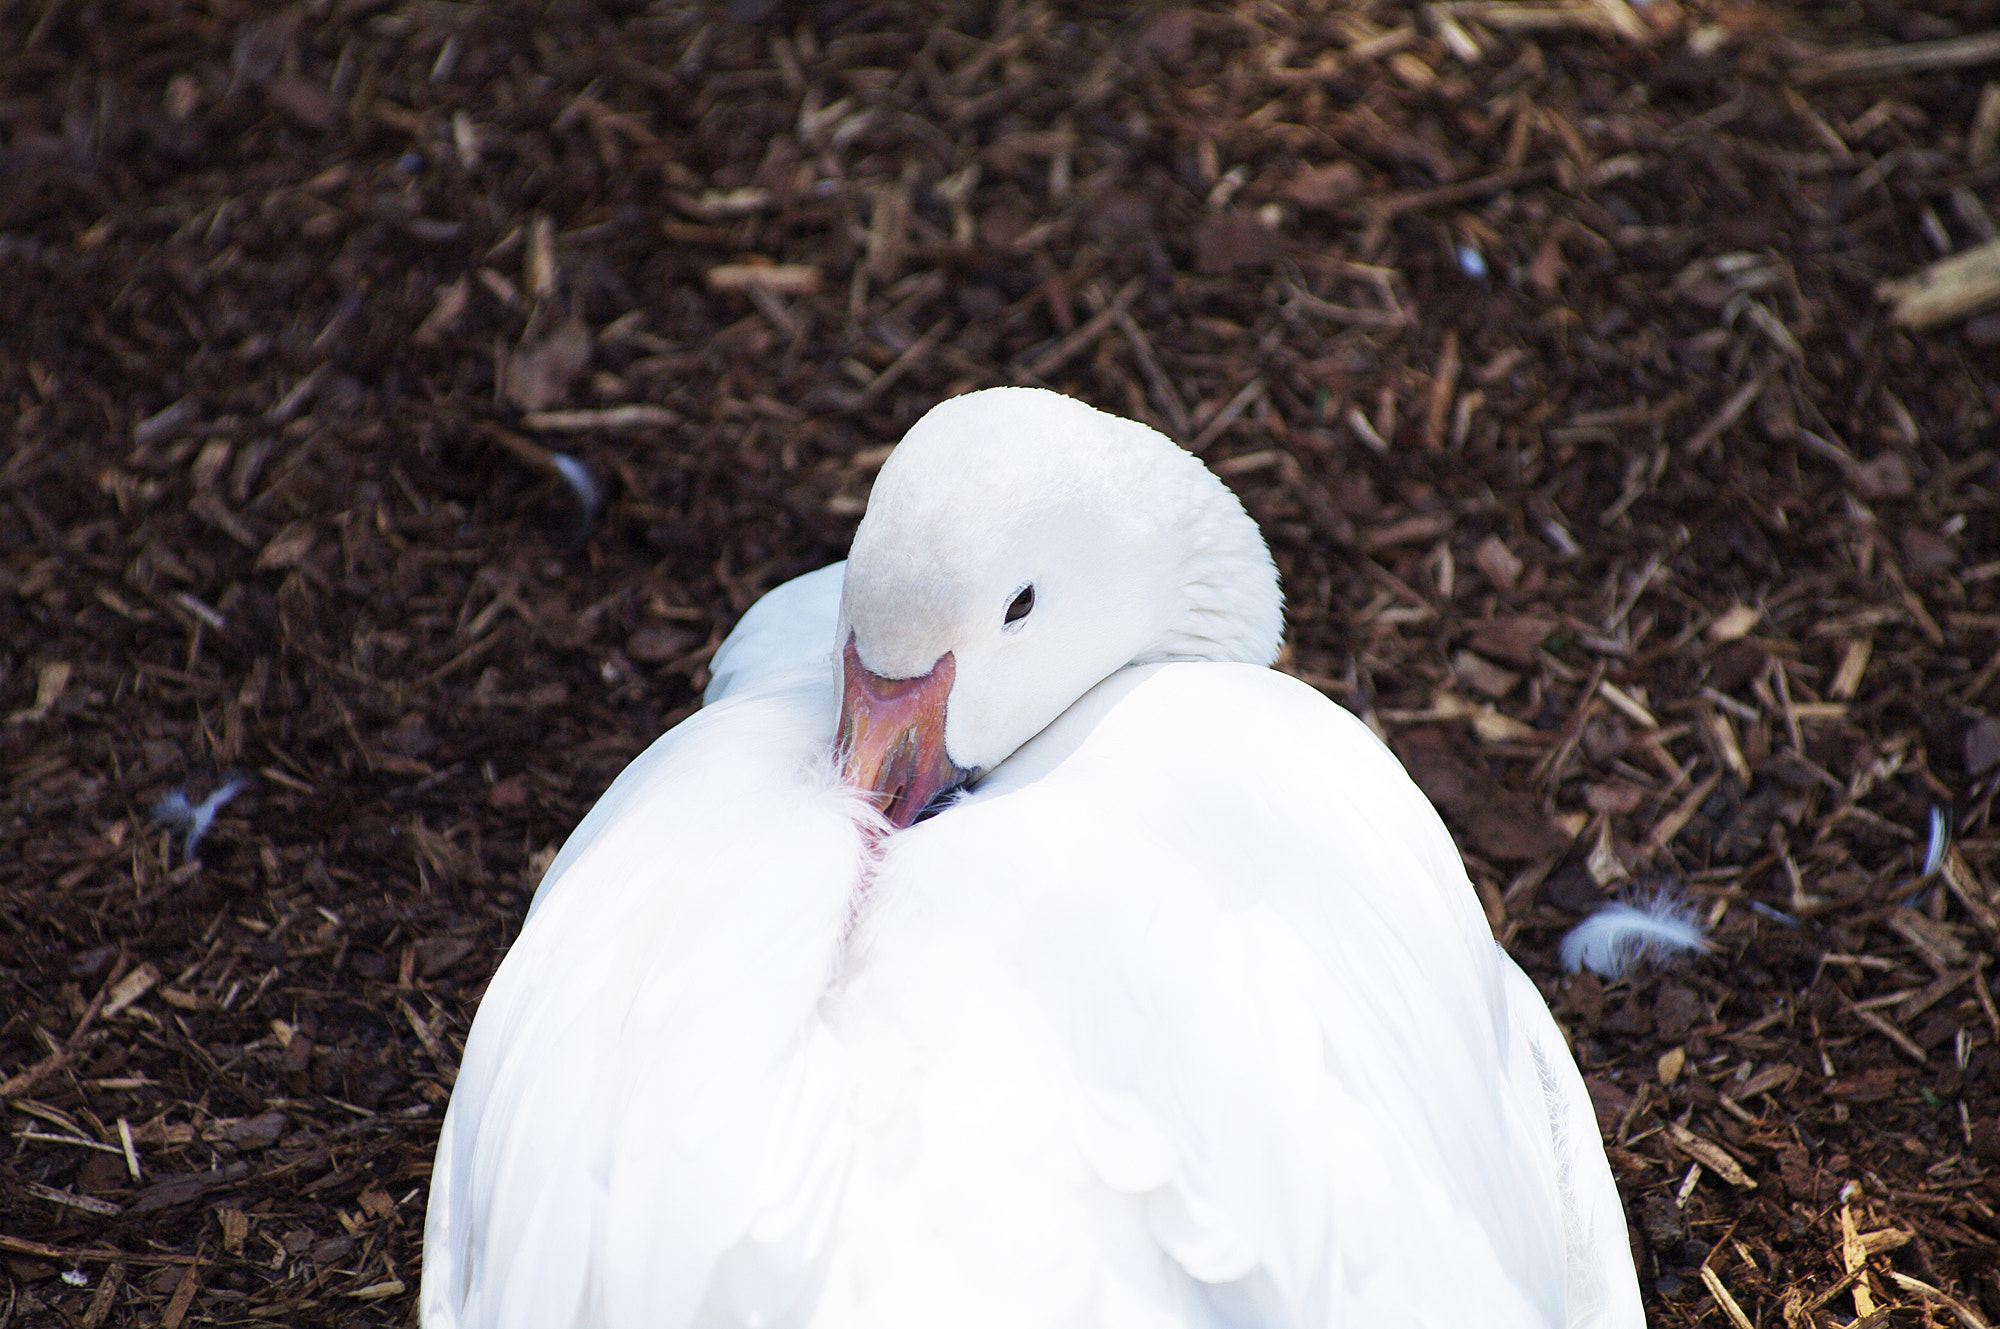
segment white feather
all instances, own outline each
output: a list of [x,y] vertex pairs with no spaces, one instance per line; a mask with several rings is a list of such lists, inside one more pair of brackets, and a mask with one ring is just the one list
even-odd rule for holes
[[1560,948],[1563,965],[1570,973],[1587,968],[1607,979],[1617,980],[1638,961],[1662,962],[1687,952],[1707,950],[1706,933],[1695,906],[1664,890],[1639,903],[1617,902],[1605,905],[1566,935]]
[[184,858],[192,859],[199,843],[211,826],[218,811],[247,786],[248,781],[240,776],[225,783],[213,791],[198,804],[191,803],[185,791],[177,788],[165,796],[153,808],[153,817],[158,823],[187,830],[183,852]]

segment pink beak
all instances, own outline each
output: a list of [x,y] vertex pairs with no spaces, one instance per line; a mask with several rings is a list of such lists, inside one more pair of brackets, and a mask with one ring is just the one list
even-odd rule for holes
[[877,795],[877,805],[894,830],[911,825],[934,797],[962,783],[970,773],[952,764],[944,742],[946,706],[955,675],[954,655],[947,651],[924,676],[888,680],[863,667],[851,633],[843,653],[843,692],[837,745],[846,783]]

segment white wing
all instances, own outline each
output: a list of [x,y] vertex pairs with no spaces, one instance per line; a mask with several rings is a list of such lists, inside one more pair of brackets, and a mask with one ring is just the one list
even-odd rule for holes
[[1580,1079],[1539,994],[1493,943],[1447,833],[1392,756],[1353,718],[1296,681],[1248,666],[1174,663],[1109,679],[950,811],[867,848],[824,768],[833,707],[830,669],[730,696],[654,744],[577,831],[489,992],[469,1042],[436,1165],[423,1295],[425,1325],[905,1327],[1466,1325],[1636,1329],[1642,1322],[1618,1204]]
[[713,705],[730,694],[805,665],[832,661],[846,563],[842,561],[782,583],[755,602],[719,647],[710,663],[711,679],[704,693],[704,704]]
[[[1129,670],[1101,686],[953,810],[891,839],[874,887],[843,1012],[849,1028],[895,1026],[912,1072],[904,1109],[939,1192],[968,1158],[998,1156],[996,1242],[1014,1269],[1067,1270],[1046,1286],[1070,1288],[1080,1323],[1115,1323],[1107,1307],[1136,1299],[1172,1323],[1586,1325],[1642,1324],[1618,1201],[1576,1069],[1539,995],[1493,942],[1448,833],[1390,753],[1354,718],[1301,684],[1266,670],[1218,663]],[[969,1299],[1034,1324],[1061,1319],[1028,1279],[993,1279]],[[1069,1221],[1055,1202],[1061,1177],[1091,1197]],[[1100,1228],[1111,1196],[1126,1200],[1128,1232]],[[996,1069],[963,1051],[984,1043],[1015,1051]],[[898,1252],[874,1247],[865,1262],[888,1265]]]
[[1503,954],[1502,967],[1507,976],[1510,1022],[1516,1039],[1530,1054],[1512,1062],[1511,1088],[1531,1114],[1536,1103],[1545,1109],[1567,1256],[1567,1326],[1577,1329],[1643,1324],[1622,1203],[1609,1170],[1593,1106],[1576,1063],[1544,999],[1524,972]]
[[[663,735],[619,780],[546,877],[522,934],[490,984],[465,1049],[434,1168],[421,1302],[426,1326],[691,1325],[723,1259],[769,1208],[767,1176],[780,1179],[785,1201],[836,1154],[841,1072],[816,1014],[835,963],[863,853],[855,800],[835,786],[825,752],[834,699],[831,674],[733,696]],[[797,1278],[775,1277],[768,1287],[800,1286]]]

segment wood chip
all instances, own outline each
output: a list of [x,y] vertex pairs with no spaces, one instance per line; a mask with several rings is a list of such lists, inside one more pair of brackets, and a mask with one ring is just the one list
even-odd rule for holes
[[1712,738],[1725,766],[1747,788],[1753,779],[1750,766],[1744,755],[1733,724],[1726,712],[1716,709],[1702,712],[1702,723]]
[[1746,636],[1762,618],[1762,611],[1737,602],[1709,623],[1706,634],[1714,641],[1725,642],[1738,640]]
[[1362,535],[1362,547],[1372,552],[1412,544],[1424,544],[1448,534],[1456,523],[1449,513],[1413,515],[1375,528]]
[[1780,1063],[1754,1075],[1734,1088],[1733,1092],[1739,1101],[1765,1093],[1775,1092],[1788,1086],[1802,1073],[1797,1066],[1787,1063]]
[[1124,315],[1143,287],[1142,278],[1132,278],[1123,286],[1103,309],[1028,364],[1025,371],[1031,378],[1042,379],[1052,374],[1094,344]]
[[1856,1008],[1851,1009],[1856,1018],[1885,1037],[1901,1052],[1919,1065],[1927,1064],[1928,1059],[1923,1049],[1898,1027],[1876,1012]]
[[1235,393],[1214,415],[1187,446],[1190,452],[1200,456],[1210,444],[1240,418],[1258,401],[1263,399],[1267,391],[1267,381],[1261,375],[1254,377]]
[[1896,1228],[1884,1228],[1858,1234],[1858,1239],[1864,1256],[1872,1256],[1900,1249],[1914,1240],[1914,1232]]
[[1950,1295],[1915,1277],[1892,1269],[1887,1272],[1887,1277],[1901,1289],[1949,1309],[1958,1321],[1962,1329],[1990,1329],[1989,1322],[1968,1302]]
[[135,968],[112,987],[102,1010],[103,1018],[115,1016],[140,999],[160,981],[161,973],[152,963],[146,962]]
[[757,187],[742,187],[734,189],[708,190],[689,202],[695,211],[713,217],[742,217],[770,209],[775,203],[775,198],[768,189]]
[[1970,316],[2000,302],[2000,238],[1933,262],[1907,277],[1886,282],[1878,287],[1878,296],[1892,304],[1891,318],[1896,324],[1920,331]]
[[1598,693],[1608,702],[1627,716],[1648,729],[1660,729],[1659,722],[1645,706],[1635,698],[1607,680],[1599,680]]
[[114,1261],[102,1276],[81,1321],[82,1329],[98,1329],[105,1321],[114,1307],[126,1273],[125,1264],[121,1261]]
[[[1799,1323],[1811,1325],[1815,1322],[1807,1318],[1828,1304],[1834,1299],[1854,1286],[1866,1275],[1867,1265],[1863,1263],[1848,1269],[1844,1276],[1834,1284],[1801,1306]],[[1795,1322],[1788,1320],[1789,1325]]]
[[1616,853],[1613,843],[1608,819],[1599,819],[1597,829],[1597,834],[1586,856],[1585,868],[1600,890],[1608,892],[1630,880],[1630,873]]
[[1683,452],[1690,458],[1699,456],[1715,443],[1726,430],[1736,423],[1761,394],[1768,380],[1760,374],[1738,388],[1715,414],[1684,443]]
[[1985,934],[1991,943],[2000,943],[2000,900],[1991,886],[1973,872],[1958,849],[1947,849],[1940,871],[1947,887],[1964,908],[1976,927]]
[[679,424],[681,417],[671,409],[651,404],[636,403],[610,407],[591,409],[530,411],[523,415],[522,422],[527,428],[549,432],[615,431],[644,428],[664,428]]
[[1973,120],[1966,137],[1967,160],[1970,165],[1977,167],[2000,155],[2000,82],[1987,82],[1982,89]]
[[27,1179],[18,1179],[17,1183],[29,1194],[50,1203],[100,1217],[115,1216],[123,1212],[121,1206],[90,1196],[78,1194]]
[[1995,999],[1985,977],[1984,968],[1990,957],[1981,955],[1975,964],[1973,974],[1975,994],[1995,1041],[2000,1043],[2000,1008],[1996,1008]]
[[1656,824],[1648,839],[1651,850],[1656,853],[1667,846],[1693,818],[1721,780],[1720,772],[1711,774],[1694,786],[1676,807]]
[[794,295],[812,295],[820,289],[822,278],[817,266],[799,264],[724,264],[709,268],[704,276],[710,290],[744,292],[755,286],[775,294]]
[[1189,416],[1181,395],[1170,377],[1159,363],[1150,340],[1128,309],[1120,313],[1117,325],[1131,347],[1148,386],[1151,397],[1166,423],[1168,436],[1184,442],[1189,436]]
[[1496,700],[1509,694],[1520,682],[1520,674],[1500,667],[1469,650],[1461,650],[1454,653],[1452,660],[1453,671],[1467,686],[1487,697]]
[[7,717],[8,725],[37,722],[46,717],[65,691],[73,672],[73,666],[68,661],[50,661],[42,664],[37,671],[35,700],[32,705],[12,713]]
[[1516,589],[1525,564],[1498,535],[1488,535],[1475,547],[1473,556],[1475,564],[1496,589],[1507,593]]
[[128,1175],[132,1181],[139,1182],[144,1180],[142,1169],[138,1157],[132,1130],[128,1120],[122,1116],[117,1119],[117,1128],[120,1139],[122,1154],[127,1165]]
[[1709,1263],[1704,1262],[1698,1270],[1703,1283],[1708,1289],[1731,1323],[1739,1329],[1757,1329]]
[[197,495],[188,505],[188,511],[208,524],[221,531],[246,549],[261,550],[265,542],[252,528],[226,506],[221,498],[213,493],[205,492]]
[[2000,31],[1991,31],[1967,36],[1878,47],[1851,48],[1826,52],[1800,61],[1792,72],[1803,82],[1875,77],[1959,68],[2000,61]]
[[1970,962],[1971,954],[1965,941],[1951,924],[1935,920],[1923,913],[1907,908],[1898,908],[1886,920],[1889,927],[1913,946],[1936,973],[1945,974]]
[[[1372,220],[1380,222],[1411,213],[1452,206],[1543,180],[1553,172],[1552,165],[1538,164],[1515,169],[1505,170],[1474,179],[1370,200],[1364,205]],[[1504,0],[1497,8],[1510,10],[1524,7]]]
[[407,999],[399,997],[398,1001],[401,1012],[438,1070],[440,1078],[448,1087],[455,1082],[457,1071],[456,1060],[446,1051],[436,1033],[416,1012]]
[[1447,332],[1427,396],[1422,435],[1425,446],[1432,450],[1441,450],[1445,443],[1447,426],[1461,368],[1457,333]]
[[1693,1193],[1703,1173],[1703,1168],[1700,1162],[1692,1162],[1674,1196],[1675,1207],[1684,1209]]
[[1829,696],[1841,700],[1852,699],[1857,693],[1872,652],[1872,638],[1856,637],[1846,643],[1834,678],[1829,687]]
[[1470,716],[1475,734],[1488,745],[1538,745],[1544,741],[1544,735],[1532,726],[1503,713],[1489,704],[1480,704],[1473,707]]
[[188,1266],[168,1302],[160,1321],[162,1329],[179,1329],[187,1315],[202,1285],[203,1262],[198,1255]]
[[1853,1297],[1857,1316],[1865,1318],[1873,1314],[1876,1309],[1866,1275],[1866,1250],[1861,1242],[1850,1203],[1843,1203],[1840,1210],[1841,1254],[1843,1265],[1848,1274],[1856,1276],[1853,1286]]
[[1663,1127],[1666,1138],[1680,1151],[1740,1189],[1756,1189],[1756,1185],[1731,1154],[1719,1146],[1678,1124],[1670,1122]]
[[1624,3],[1531,4],[1505,0],[1445,0],[1426,8],[1439,14],[1491,28],[1512,31],[1548,31],[1583,30],[1614,33],[1640,40],[1650,35]]

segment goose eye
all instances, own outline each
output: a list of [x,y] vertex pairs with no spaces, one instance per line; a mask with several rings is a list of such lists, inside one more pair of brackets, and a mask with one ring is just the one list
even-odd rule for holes
[[1030,585],[1021,590],[1014,598],[1007,609],[1004,618],[1005,624],[1013,624],[1025,618],[1033,608],[1035,601],[1034,587]]

